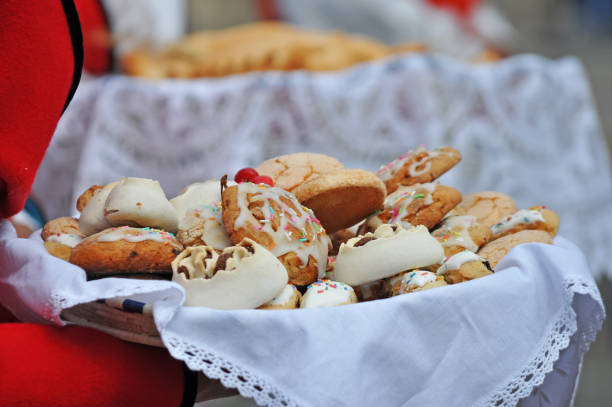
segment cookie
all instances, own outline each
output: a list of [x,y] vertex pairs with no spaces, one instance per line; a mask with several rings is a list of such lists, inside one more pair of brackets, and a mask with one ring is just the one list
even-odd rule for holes
[[[79,220],[79,229],[86,235],[91,235],[111,227],[104,214],[104,206],[110,193],[120,182],[113,182],[106,185],[102,188],[91,187],[88,191],[93,188],[91,196],[87,199],[83,198],[82,202],[86,202],[82,208]],[[87,191],[83,194],[89,195]]]
[[492,239],[496,239],[509,234],[524,230],[534,229],[541,230],[548,232],[552,237],[556,236],[560,223],[558,215],[553,211],[541,206],[536,206],[529,209],[522,209],[503,219],[491,227],[492,233]]
[[69,260],[70,255],[72,248],[78,244],[85,236],[79,229],[77,220],[69,217],[61,217],[48,222],[43,228],[41,232],[41,236],[45,243],[44,242],[45,247],[50,254],[67,261]]
[[517,211],[516,205],[513,199],[509,196],[500,192],[488,191],[484,191],[465,196],[456,209],[464,211],[465,214],[475,216],[479,222],[487,226],[492,226],[496,224],[501,220],[511,215]]
[[427,183],[406,187],[402,187],[386,197],[383,210],[370,216],[360,227],[359,232],[363,233],[375,230],[380,224],[389,223],[398,223],[406,229],[412,226],[422,225],[429,229],[438,224],[443,217],[461,201],[461,195],[459,191],[453,188],[435,183]]
[[433,150],[428,150],[422,145],[415,149],[405,153],[396,159],[381,167],[375,174],[385,183],[388,193],[392,193],[401,186],[410,186],[416,184],[422,184],[431,182],[446,172],[461,160],[461,156],[458,150],[448,147],[437,148]]
[[69,262],[81,267],[86,271],[88,279],[95,279],[105,277],[158,278],[170,278],[172,272],[171,263],[174,259],[183,249],[182,245],[177,241],[173,235],[164,231],[150,228],[136,228],[125,226],[122,227],[111,228],[90,236],[84,239],[72,249]]
[[300,308],[315,308],[336,306],[349,304],[357,302],[357,297],[352,287],[341,282],[326,280],[320,280],[309,285],[301,301]]
[[93,185],[81,194],[77,200],[76,204],[76,208],[80,213],[89,201],[93,196],[95,192],[96,191],[103,188],[105,186],[97,185]]
[[492,270],[488,262],[474,253],[468,250],[465,250],[447,258],[437,270],[437,274],[444,277],[445,281],[450,284],[459,283],[492,274]]
[[335,278],[339,281],[356,286],[395,275],[406,270],[427,266],[441,262],[444,256],[442,246],[432,237],[424,226],[411,227],[408,231],[397,225],[383,224],[376,229],[374,233],[367,233],[351,239],[341,246],[336,259],[335,272]]
[[445,256],[449,257],[466,249],[475,252],[483,245],[487,243],[491,238],[492,234],[491,228],[478,222],[475,216],[466,215],[462,216],[455,216],[445,217],[435,230],[430,233],[438,240],[444,248]]
[[360,302],[377,300],[378,299],[383,299],[389,297],[391,293],[390,286],[387,279],[381,279],[353,287],[354,290],[357,297]]
[[[225,229],[222,218],[221,187],[218,179],[192,184],[183,189],[178,196],[170,200],[175,209],[178,219],[177,239],[185,246],[207,245],[219,250],[233,245]],[[235,183],[227,183],[233,185]]]
[[489,261],[490,267],[494,269],[504,256],[515,247],[524,243],[541,243],[552,244],[553,242],[552,238],[548,232],[540,230],[524,230],[507,235],[488,243],[477,252],[478,256],[484,258]]
[[284,267],[276,257],[262,246],[249,239],[245,239],[237,245],[225,248],[219,256],[213,248],[206,246],[188,247],[176,257],[172,263],[172,279],[185,289],[185,306],[196,306],[227,310],[256,308],[278,296],[288,283],[288,277]]
[[352,226],[382,207],[386,194],[385,186],[375,175],[367,171],[358,169],[339,169],[319,176],[296,187],[293,191],[299,202],[313,210],[323,226],[329,233]]
[[283,290],[275,297],[271,300],[260,306],[259,309],[271,310],[278,309],[294,309],[299,307],[299,303],[302,296],[295,286],[291,284],[287,284]]
[[391,289],[391,296],[395,296],[409,293],[416,292],[438,287],[446,286],[447,284],[443,278],[432,272],[424,270],[415,269],[401,273],[388,279],[388,283]]
[[277,187],[270,187],[264,184],[241,183],[222,190],[222,214],[225,227],[232,242],[236,243],[245,238],[250,238],[276,255],[286,268],[291,283],[300,286],[309,284],[325,274],[328,251],[331,246],[331,241],[320,223],[311,210],[301,205],[292,193]]

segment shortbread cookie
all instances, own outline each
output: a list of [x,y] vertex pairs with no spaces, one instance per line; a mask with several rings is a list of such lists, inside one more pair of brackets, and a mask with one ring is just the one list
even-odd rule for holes
[[492,239],[496,239],[509,234],[524,230],[532,229],[543,230],[549,233],[552,237],[556,236],[560,222],[558,215],[553,211],[541,206],[536,206],[529,209],[522,209],[503,219],[491,227],[492,233]]
[[395,275],[406,270],[427,266],[441,262],[443,258],[443,249],[439,242],[432,237],[424,226],[411,227],[408,231],[397,225],[383,224],[376,229],[374,233],[367,233],[351,239],[341,246],[336,260],[335,273],[335,279],[356,286]]
[[83,209],[87,204],[97,190],[104,188],[104,186],[98,185],[93,185],[81,194],[77,200],[76,205],[76,209],[81,213]]
[[458,150],[448,147],[437,148],[433,150],[429,151],[422,145],[415,149],[404,154],[379,169],[376,174],[385,184],[387,189],[387,193],[392,193],[401,186],[408,186],[420,183],[428,183],[433,181],[451,168],[461,160],[461,156]]
[[492,233],[491,228],[478,222],[475,216],[466,215],[462,216],[455,216],[445,217],[439,226],[431,233],[442,245],[445,252],[445,256],[449,257],[466,249],[475,252],[483,245],[487,243],[491,238]]
[[188,247],[172,262],[173,280],[183,286],[186,296],[184,306],[200,306],[227,310],[256,308],[278,296],[288,283],[288,277],[284,267],[274,255],[257,243],[249,239],[245,239],[237,245],[225,248],[219,256],[213,248],[206,246],[200,246]]
[[171,263],[174,259],[183,249],[182,245],[177,241],[173,235],[162,230],[147,228],[124,227],[111,228],[90,236],[84,239],[71,250],[70,262],[85,269],[88,279],[95,279],[105,277],[160,278],[171,278]]
[[459,191],[453,188],[435,183],[427,183],[406,187],[402,187],[386,197],[383,210],[370,216],[358,231],[362,233],[375,230],[382,223],[398,223],[406,229],[412,226],[423,225],[429,229],[438,224],[445,214],[457,205],[461,200],[461,195]]
[[492,274],[492,270],[488,262],[476,254],[468,250],[465,250],[447,258],[437,270],[437,274],[444,277],[445,281],[450,284],[459,283]]
[[307,285],[325,275],[328,251],[331,246],[331,242],[325,231],[311,210],[301,205],[293,194],[277,187],[270,187],[263,184],[241,183],[222,190],[222,214],[225,227],[231,240],[236,243],[247,237],[262,245],[276,255],[286,268],[289,275],[289,281],[297,286]]
[[297,289],[295,285],[291,284],[287,284],[280,294],[279,294],[271,300],[260,306],[259,309],[271,310],[278,309],[294,309],[299,307],[299,303],[302,296],[300,292]]
[[178,218],[175,210],[168,200],[158,181],[141,178],[127,178],[123,177],[118,185],[112,189],[104,205],[104,214],[106,219],[112,226],[150,227],[162,229],[175,234],[178,228]]
[[385,186],[375,175],[367,171],[358,169],[340,169],[319,176],[296,187],[293,191],[299,202],[313,210],[315,214],[329,234],[338,230],[349,227],[359,222],[369,215],[382,207],[386,194]]
[[307,181],[309,181],[325,173],[344,168],[342,164],[337,159],[323,154],[309,153],[294,153],[275,157],[261,163],[256,169],[259,174],[269,176],[274,180],[275,186],[291,191],[298,186]]
[[336,306],[349,304],[357,302],[357,297],[352,287],[341,282],[326,280],[320,280],[309,285],[301,301],[300,308],[314,308]]
[[429,271],[416,269],[404,272],[392,277],[387,280],[391,290],[391,296],[395,296],[429,289],[444,286],[448,285],[447,284],[442,277]]
[[[178,219],[178,226],[177,239],[185,246],[207,245],[219,250],[233,245],[223,225],[220,182],[215,180],[191,184],[183,189],[179,195],[169,201],[175,208]],[[231,180],[228,184],[235,185]]]
[[551,235],[548,232],[540,230],[523,230],[518,232],[507,235],[488,243],[480,249],[477,253],[480,257],[484,258],[489,261],[490,267],[494,269],[504,256],[515,247],[524,243],[541,243],[552,244],[553,242]]
[[500,192],[488,191],[484,191],[465,196],[456,209],[465,211],[465,214],[475,216],[479,222],[487,226],[492,226],[496,224],[501,220],[511,215],[517,211],[516,205],[513,199],[509,196]]
[[62,259],[68,261],[70,257],[70,253],[73,247],[77,245],[85,236],[79,229],[77,220],[69,217],[61,217],[48,222],[43,228],[41,234],[45,247],[50,254]]
[[[82,199],[82,203],[85,202],[82,208],[79,220],[79,229],[86,235],[90,235],[111,227],[110,223],[106,219],[104,213],[104,206],[110,193],[120,182],[113,182],[106,185],[102,188],[91,187],[88,191],[92,190],[92,193],[91,197]],[[82,196],[90,194],[86,191]]]

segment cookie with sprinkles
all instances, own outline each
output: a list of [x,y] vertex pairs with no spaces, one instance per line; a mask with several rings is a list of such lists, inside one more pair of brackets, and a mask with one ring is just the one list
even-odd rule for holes
[[290,283],[300,286],[308,285],[325,275],[328,251],[331,246],[331,240],[311,210],[301,205],[293,194],[283,189],[262,184],[255,184],[246,182],[224,188],[222,192],[222,215],[224,224],[232,242],[237,243],[246,237],[253,240],[269,250],[280,260],[287,270]]
[[306,291],[301,300],[300,308],[315,308],[336,306],[349,304],[357,302],[357,297],[352,287],[344,283],[324,279],[315,282],[308,286]]
[[170,279],[172,272],[171,263],[178,254],[183,250],[183,246],[178,242],[173,234],[158,229],[148,228],[135,228],[126,226],[107,229],[83,239],[72,250],[70,257],[70,262],[81,267],[86,271],[88,279],[95,279],[105,277],[125,277],[151,279]]
[[509,234],[524,230],[542,230],[548,232],[552,237],[556,236],[560,223],[558,215],[553,211],[543,206],[535,206],[528,209],[522,209],[509,216],[508,216],[491,226],[492,234],[492,239],[496,239]]
[[440,287],[448,285],[443,278],[429,271],[417,269],[403,272],[386,280],[391,288],[391,295],[394,296]]
[[431,232],[432,236],[436,238],[441,243],[444,248],[445,256],[449,257],[466,249],[475,252],[490,240],[492,235],[491,228],[479,222],[475,216],[467,215],[461,216],[449,216],[445,217],[435,230]]
[[489,264],[486,260],[469,250],[465,250],[446,258],[437,270],[437,275],[443,277],[447,283],[452,284],[458,283],[471,280],[489,275],[493,272]]
[[44,226],[41,232],[41,236],[44,242],[45,247],[50,254],[67,261],[69,260],[72,248],[78,244],[85,236],[80,230],[78,224],[78,220],[68,217],[62,217],[50,221]]
[[405,153],[389,163],[381,167],[375,174],[385,183],[388,193],[392,193],[401,186],[408,186],[420,183],[426,183],[431,182],[449,170],[461,160],[461,156],[458,150],[448,147],[444,147],[428,150],[422,144],[415,149]]

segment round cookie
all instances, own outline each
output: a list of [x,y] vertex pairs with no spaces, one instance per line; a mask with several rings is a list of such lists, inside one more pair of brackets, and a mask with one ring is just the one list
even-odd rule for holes
[[524,243],[542,243],[551,244],[553,243],[552,238],[549,233],[541,230],[524,230],[507,235],[488,243],[477,252],[478,256],[484,258],[489,261],[490,267],[494,269],[504,256],[513,248]]
[[457,209],[464,211],[466,215],[476,216],[477,220],[481,223],[487,226],[493,226],[501,220],[517,211],[516,205],[513,199],[509,196],[500,192],[488,191],[482,191],[464,197]]
[[302,183],[313,179],[325,173],[344,168],[342,164],[337,159],[323,154],[309,153],[294,153],[275,157],[261,163],[256,169],[259,174],[269,176],[274,180],[275,186],[291,191]]
[[492,271],[488,262],[474,253],[468,250],[465,250],[447,258],[437,270],[437,274],[443,277],[447,283],[452,284],[459,283],[492,274]]
[[174,259],[183,249],[182,245],[177,241],[173,235],[164,231],[150,228],[136,228],[124,226],[123,227],[111,228],[85,238],[73,248],[70,257],[70,262],[85,269],[88,279],[94,279],[106,277],[126,277],[150,279],[155,278],[171,278],[171,263]]
[[443,278],[429,271],[416,269],[404,272],[387,279],[391,290],[391,296],[395,296],[429,289],[448,285]]
[[336,306],[349,304],[357,302],[357,297],[352,287],[344,283],[328,280],[320,280],[309,285],[301,301],[300,308],[315,308]]
[[420,183],[428,183],[433,181],[451,168],[461,160],[461,156],[458,150],[448,147],[437,148],[429,151],[422,145],[415,149],[404,154],[379,169],[375,174],[385,183],[388,193],[392,193],[401,186],[408,186]]
[[232,242],[236,243],[247,237],[262,245],[278,257],[287,270],[290,282],[298,286],[307,285],[324,276],[326,268],[328,251],[331,241],[311,210],[301,205],[292,193],[277,187],[270,187],[264,184],[242,183],[222,189],[222,214],[225,227]]
[[444,256],[442,246],[432,237],[424,226],[413,227],[407,230],[397,225],[383,224],[376,229],[374,233],[367,233],[351,239],[341,246],[336,259],[335,272],[335,279],[356,286],[395,275],[405,270],[427,266],[441,262]]
[[367,171],[358,169],[340,169],[319,176],[296,187],[293,191],[299,202],[311,209],[315,214],[325,229],[330,233],[349,227],[359,222],[369,215],[382,207],[386,194],[385,186],[375,175]]
[[386,223],[398,223],[406,229],[412,226],[423,225],[429,229],[438,224],[445,214],[455,207],[461,200],[461,193],[454,188],[434,183],[427,183],[406,187],[402,187],[386,197],[383,210],[370,216],[359,229],[360,233],[374,230],[380,225]]
[[206,246],[200,246],[188,247],[172,261],[173,280],[185,288],[185,306],[199,306],[225,310],[257,308],[278,296],[288,283],[287,271],[274,255],[257,243],[249,239],[245,239],[237,245],[225,248],[219,256],[213,248]]
[[492,233],[492,239],[496,239],[509,234],[524,230],[534,229],[541,230],[548,232],[552,237],[556,236],[560,223],[558,215],[553,211],[541,206],[536,206],[529,209],[522,209],[507,217],[491,227]]
[[483,245],[487,243],[491,238],[492,234],[491,228],[478,222],[475,216],[464,215],[462,216],[455,216],[445,217],[441,223],[431,234],[435,238],[441,243],[444,249],[445,256],[449,257],[466,249],[475,252]]
[[[112,182],[101,188],[92,187],[79,198],[84,206],[82,206],[81,214],[79,220],[79,229],[86,235],[90,235],[111,227],[110,223],[106,219],[104,213],[104,206],[110,193],[120,182]],[[92,190],[90,198],[80,198],[89,195],[88,191]]]
[[72,248],[78,244],[85,236],[79,229],[77,220],[69,217],[62,217],[50,221],[44,226],[41,232],[41,236],[44,242],[44,245],[49,254],[67,261],[69,260]]
[[260,309],[269,310],[280,309],[294,309],[299,307],[299,303],[302,296],[295,286],[291,284],[287,284],[279,294],[271,300],[257,308]]

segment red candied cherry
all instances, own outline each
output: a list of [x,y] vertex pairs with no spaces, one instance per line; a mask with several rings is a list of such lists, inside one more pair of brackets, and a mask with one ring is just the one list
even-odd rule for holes
[[263,175],[259,175],[251,179],[251,183],[252,182],[256,184],[266,184],[270,186],[274,186],[274,182],[272,178],[268,176]]
[[234,181],[238,183],[247,182],[253,182],[253,179],[259,175],[257,171],[255,169],[251,168],[244,168],[239,170],[236,174],[234,178]]

